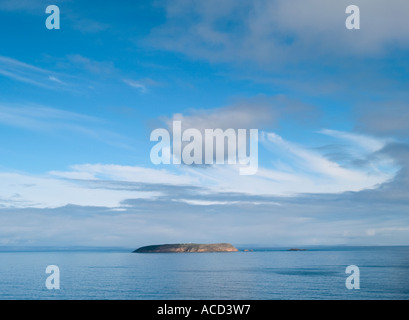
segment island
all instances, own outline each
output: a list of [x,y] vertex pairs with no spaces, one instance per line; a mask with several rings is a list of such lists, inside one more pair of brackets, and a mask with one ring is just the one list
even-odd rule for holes
[[203,244],[184,243],[182,244],[169,244],[153,245],[141,247],[132,252],[137,253],[185,253],[218,252],[236,252],[239,250],[232,245],[228,243]]
[[307,249],[292,248],[287,251],[307,251]]

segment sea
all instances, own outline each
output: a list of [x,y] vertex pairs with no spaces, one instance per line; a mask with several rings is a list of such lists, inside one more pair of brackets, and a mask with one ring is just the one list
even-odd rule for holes
[[[0,248],[0,300],[95,300],[261,300],[409,300],[409,246],[394,246],[392,247],[316,247],[303,251],[288,251],[288,248],[257,248],[228,253],[152,253],[146,254],[132,253],[132,249],[120,248],[56,249],[48,248],[42,249]],[[58,272],[45,273],[49,265],[57,266]],[[347,273],[349,266],[355,266],[353,270]],[[50,278],[54,288],[50,288]]]

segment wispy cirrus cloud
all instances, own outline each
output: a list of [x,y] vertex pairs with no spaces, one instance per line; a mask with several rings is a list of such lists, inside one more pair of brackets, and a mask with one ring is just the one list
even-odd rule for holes
[[148,78],[144,78],[136,80],[130,79],[123,79],[123,82],[129,86],[135,89],[141,94],[145,94],[150,92],[150,87],[158,87],[163,85],[163,84],[152,79]]
[[[310,193],[307,189],[314,190],[312,193],[334,193],[350,191],[358,191],[376,188],[382,184],[392,179],[400,167],[393,161],[392,157],[376,158],[373,161],[367,162],[365,166],[359,167],[346,163],[341,164],[333,160],[327,158],[325,152],[321,152],[292,143],[273,133],[265,133],[262,137],[263,143],[274,152],[277,158],[279,167],[285,170],[281,172],[284,180],[280,182],[282,189],[289,192],[299,189],[296,184],[302,181],[303,186],[306,190],[299,193]],[[352,140],[353,142],[369,140],[379,145],[379,148],[368,152],[367,145],[361,146],[353,145],[350,147],[357,151],[355,155],[351,155],[355,160],[357,156],[359,157],[369,157],[375,152],[379,151],[386,144],[379,141],[362,135],[347,133],[342,133],[338,131],[336,137],[339,139],[335,143],[347,144],[348,140]],[[272,179],[275,173],[266,170],[266,171]],[[279,164],[283,162],[287,164],[284,167]]]
[[374,152],[378,151],[384,147],[387,141],[386,139],[376,138],[361,134],[357,134],[335,130],[323,129],[317,132],[328,135],[341,140],[345,140],[367,152]]
[[[3,0],[0,4],[0,10],[5,11],[24,11],[32,13],[36,13],[40,14],[44,13],[45,9],[49,4],[49,1],[45,0],[32,1],[28,0],[21,0],[17,1],[11,0]],[[67,0],[56,0],[56,3],[60,3],[67,2]],[[43,9],[44,7],[44,10],[40,10]]]
[[[261,132],[261,142],[264,147],[263,151],[270,155],[271,165],[259,168],[257,174],[250,176],[239,176],[239,167],[230,165],[216,165],[205,168],[186,166],[170,166],[163,169],[147,168],[129,166],[96,164],[77,165],[73,166],[67,171],[53,171],[52,174],[58,177],[82,179],[81,177],[103,181],[123,181],[139,183],[146,181],[158,184],[186,186],[194,187],[200,185],[202,190],[210,194],[216,194],[220,192],[227,192],[250,195],[263,196],[296,196],[300,194],[330,194],[375,189],[381,185],[393,179],[399,167],[392,159],[378,158],[359,167],[355,166],[344,166],[326,157],[325,152],[321,152],[292,143],[273,133]],[[363,138],[356,135],[356,139]],[[372,153],[367,151],[368,156]],[[283,161],[286,165],[282,166]]]
[[130,139],[108,128],[110,122],[100,118],[66,110],[39,105],[21,105],[0,103],[0,124],[19,128],[36,132],[41,132],[47,134],[62,134],[68,132],[81,136],[85,138],[111,145],[116,147],[123,148],[130,150],[135,150],[131,144]]
[[148,90],[147,86],[139,81],[129,80],[130,79],[125,79],[122,81],[131,87],[137,89],[137,90],[140,94],[144,94],[148,92]]
[[92,74],[103,75],[111,75],[116,73],[119,71],[115,67],[112,61],[98,61],[84,56],[79,54],[71,54],[66,57],[67,61],[70,65],[70,67],[74,67],[79,68],[88,72]]
[[153,184],[176,185],[193,185],[199,181],[193,177],[181,172],[176,173],[165,169],[156,169],[133,166],[126,166],[110,164],[84,164],[82,165],[74,165],[70,167],[71,171],[51,171],[50,174],[56,177],[59,177],[71,179],[84,179],[89,180],[112,181],[135,182],[135,183],[148,182]]
[[84,125],[89,123],[100,124],[104,122],[104,121],[98,118],[60,109],[52,108],[44,106],[34,105],[20,105],[0,104],[0,123],[7,125],[14,126],[31,130],[41,131],[64,130],[79,130],[82,126],[84,130],[88,126]]
[[11,79],[21,82],[33,85],[39,87],[49,89],[59,90],[63,89],[68,89],[67,82],[60,80],[68,76],[29,64],[23,62],[9,57],[0,56],[0,74]]
[[[161,168],[146,168],[139,166],[125,166],[114,164],[87,164],[70,166],[69,170],[51,170],[50,174],[57,179],[93,180],[102,182],[123,181],[134,183],[150,182],[156,184],[194,187],[200,185],[205,193],[215,194],[222,191],[242,194],[262,196],[295,196],[299,194],[321,194],[351,192],[374,189],[393,179],[400,167],[400,163],[395,163],[392,153],[380,153],[387,146],[388,140],[365,135],[328,129],[324,129],[318,132],[330,138],[333,145],[343,145],[346,150],[353,150],[348,156],[348,161],[340,161],[336,158],[328,157],[326,148],[307,147],[290,141],[269,130],[261,131],[260,136],[262,157],[264,161],[256,175],[244,177],[238,174],[239,167],[228,165],[204,168],[188,166],[172,166]],[[108,143],[129,145],[126,138],[108,129],[106,120],[69,111],[41,106],[13,106],[0,104],[0,123],[30,130],[52,132],[70,131],[86,137]],[[309,113],[310,108],[285,99],[283,104],[271,103],[277,100],[263,99],[253,100],[234,106],[216,109],[210,112],[198,111],[186,114],[176,114],[171,118],[165,119],[165,123],[176,119],[183,120],[185,128],[192,127],[201,130],[208,128],[242,128],[263,127],[273,129],[279,119],[293,112],[299,114],[300,110]],[[128,195],[124,195],[122,200],[126,200]],[[356,166],[357,159],[361,163]]]
[[87,184],[86,181],[58,179],[48,176],[36,176],[18,173],[0,173],[0,184],[3,191],[0,198],[0,207],[5,208],[53,208],[62,207],[67,205],[92,206],[110,208],[120,207],[123,200],[127,198],[137,199],[140,198],[154,198],[160,194],[157,192],[149,192],[137,189],[131,190],[118,190],[112,187],[107,186],[100,188]]
[[0,75],[19,82],[29,84],[41,88],[52,90],[62,90],[75,93],[84,92],[97,84],[104,86],[108,83],[114,87],[120,87],[124,84],[136,90],[141,94],[146,94],[150,92],[151,88],[163,86],[163,83],[157,81],[150,78],[141,78],[135,80],[127,77],[125,73],[120,70],[114,65],[113,61],[100,61],[78,54],[70,54],[62,58],[56,58],[48,56],[49,62],[55,64],[55,69],[60,71],[54,71],[23,62],[10,57],[0,56]]
[[109,24],[98,21],[80,16],[74,13],[68,13],[67,16],[70,22],[72,28],[86,34],[93,34],[105,31],[109,29],[110,25]]
[[49,79],[52,81],[56,82],[60,84],[64,84],[61,80],[54,76],[49,76]]

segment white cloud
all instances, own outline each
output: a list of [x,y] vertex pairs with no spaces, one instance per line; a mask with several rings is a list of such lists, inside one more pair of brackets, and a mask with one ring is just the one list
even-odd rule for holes
[[140,92],[138,93],[144,94],[148,92],[147,86],[137,81],[126,79],[122,80],[128,85],[132,87],[133,88],[137,89]]
[[[239,176],[239,166],[225,165],[218,165],[202,168],[191,166],[168,166],[168,169],[157,169],[127,166],[98,164],[74,165],[66,172],[50,172],[55,176],[76,179],[93,179],[101,181],[108,181],[147,182],[162,185],[182,186],[196,188],[200,185],[202,194],[214,195],[223,192],[230,192],[261,196],[291,196],[299,194],[317,194],[340,193],[350,191],[358,191],[375,188],[393,178],[397,168],[391,164],[387,169],[383,168],[383,162],[373,162],[366,166],[358,168],[348,168],[328,159],[317,151],[311,150],[287,141],[275,134],[263,132],[261,136],[261,144],[273,151],[271,157],[272,167],[259,168],[257,174],[252,176]],[[182,199],[175,200],[191,204],[202,205],[223,204],[225,201],[213,200]],[[280,157],[287,162],[287,166],[274,167],[275,157]]]
[[[4,190],[0,204],[4,206],[17,207],[51,208],[72,204],[86,206],[102,206],[118,209],[125,200],[144,198],[148,199],[164,197],[179,202],[201,206],[245,204],[264,204],[258,199],[249,201],[237,199],[231,200],[211,198],[219,193],[232,193],[262,196],[286,197],[301,194],[330,194],[373,189],[393,178],[398,168],[391,162],[385,169],[383,160],[373,160],[370,164],[355,168],[348,168],[328,159],[319,151],[301,146],[286,140],[274,133],[262,132],[260,137],[261,145],[265,147],[271,162],[270,166],[259,167],[257,174],[250,176],[240,176],[239,171],[240,165],[216,165],[203,168],[192,166],[167,166],[160,168],[149,168],[108,164],[88,164],[74,165],[65,171],[50,171],[47,176],[33,176],[22,174],[0,173],[0,189]],[[192,193],[210,196],[210,198],[192,198],[177,194],[164,194],[139,190],[133,183],[144,185],[156,185],[157,190],[169,186],[183,187],[185,191],[191,189]],[[357,135],[325,130],[340,139],[355,142],[368,152],[367,144],[360,145],[360,142],[367,140]],[[367,138],[372,142],[369,150],[376,150],[383,142]],[[278,159],[285,162],[286,166],[276,165]]]
[[157,192],[153,192],[134,190],[117,190],[108,187],[104,188],[98,188],[84,182],[46,177],[37,176],[15,173],[0,173],[0,187],[2,191],[0,202],[0,207],[11,208],[55,208],[70,205],[107,207],[110,208],[122,207],[121,202],[126,199],[151,199],[161,195]]
[[266,101],[254,101],[249,105],[245,105],[247,104],[218,108],[210,111],[208,110],[199,110],[193,111],[188,115],[178,114],[174,114],[171,119],[167,119],[168,128],[172,128],[172,121],[181,121],[182,127],[183,129],[194,128],[200,130],[203,134],[205,129],[214,129],[219,128],[224,130],[229,128],[238,129],[242,129],[259,128],[259,127],[267,124],[272,125],[274,124],[279,113],[279,111],[269,107]]
[[364,151],[369,152],[375,152],[380,150],[386,145],[387,141],[386,139],[376,138],[371,137],[366,135],[358,134],[334,130],[327,129],[323,129],[317,132],[324,134],[340,139],[346,140],[354,144],[358,147]]
[[54,76],[49,76],[48,78],[52,81],[56,82],[60,84],[64,84],[61,80]]
[[[288,160],[288,164],[291,169],[286,172],[277,173],[270,170],[265,170],[263,174],[273,179],[275,177],[281,177],[282,190],[298,192],[302,189],[307,189],[300,192],[311,193],[336,193],[348,191],[357,191],[374,188],[392,179],[398,168],[391,163],[387,171],[380,168],[384,165],[383,159],[378,162],[372,162],[369,166],[362,168],[350,168],[344,167],[336,162],[328,160],[325,156],[316,151],[311,150],[284,140],[283,138],[273,133],[264,133],[262,136],[262,141],[275,150],[278,155]],[[350,139],[361,141],[366,139],[357,135],[344,134]],[[376,144],[374,139],[369,139],[374,145],[381,146],[382,142],[378,141]],[[368,145],[360,146],[366,149]]]
[[198,180],[186,174],[180,172],[177,174],[164,169],[154,169],[135,166],[125,166],[110,164],[84,164],[82,165],[75,165],[71,166],[71,171],[64,172],[60,171],[51,171],[50,174],[56,177],[61,177],[71,179],[78,179],[114,181],[137,182],[162,184],[179,185],[192,185],[198,182]]
[[213,0],[203,1],[194,1],[174,0],[164,4],[167,14],[167,20],[165,24],[154,29],[149,39],[155,46],[169,50],[182,52],[190,56],[218,62],[247,61],[261,63],[263,66],[290,61],[316,58],[325,56],[329,53],[336,56],[377,56],[386,52],[391,46],[409,48],[409,23],[407,17],[409,3],[405,0],[386,1],[382,0],[357,0],[353,3],[361,8],[361,30],[346,30],[345,23],[347,16],[345,12],[346,7],[351,4],[348,0],[331,1],[323,0],[298,0],[290,1],[284,0],[222,1]]
[[69,132],[78,134],[85,138],[89,138],[107,144],[117,147],[130,150],[135,150],[133,145],[130,144],[130,139],[122,135],[108,129],[109,122],[100,118],[79,113],[40,105],[0,104],[0,124],[3,124],[38,132],[53,133]]
[[81,68],[91,73],[100,75],[111,74],[117,72],[117,71],[112,61],[97,61],[81,55],[77,54],[67,55],[67,60],[73,65]]
[[149,87],[159,87],[163,85],[163,84],[152,79],[148,78],[144,78],[142,79],[135,80],[129,79],[123,79],[123,82],[127,84],[129,86],[138,90],[140,94],[145,94],[149,92]]
[[269,205],[280,206],[280,204],[276,202],[272,202],[252,201],[245,200],[245,201],[240,200],[234,201],[221,201],[209,200],[187,199],[173,199],[173,201],[185,203],[191,205],[197,206],[201,206],[226,205],[228,206],[233,205],[241,205],[245,204],[256,205]]
[[0,123],[15,126],[32,130],[38,130],[40,131],[54,129],[71,129],[77,131],[79,130],[84,132],[88,130],[86,126],[81,127],[80,123],[102,123],[102,120],[94,117],[88,116],[73,112],[39,105],[18,105],[0,104]]
[[25,63],[15,59],[3,56],[0,56],[0,74],[4,76],[17,81],[34,85],[38,87],[50,89],[68,89],[60,85],[67,85],[59,78],[65,75],[58,74],[57,78],[57,73]]

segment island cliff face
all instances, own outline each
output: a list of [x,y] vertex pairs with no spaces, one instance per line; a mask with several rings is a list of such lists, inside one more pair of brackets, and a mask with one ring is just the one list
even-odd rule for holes
[[167,244],[146,246],[136,249],[133,253],[181,253],[185,252],[189,253],[196,252],[236,252],[239,250],[232,245],[228,243],[204,244],[195,244],[189,243],[187,244]]

